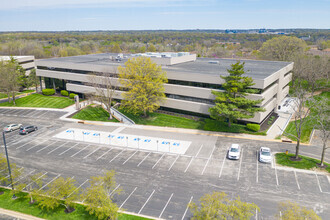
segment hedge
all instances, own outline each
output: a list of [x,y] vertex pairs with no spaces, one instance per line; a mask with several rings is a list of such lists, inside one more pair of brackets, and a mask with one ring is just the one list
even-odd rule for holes
[[47,96],[54,95],[55,94],[55,90],[53,89],[43,89],[42,92],[42,94]]
[[61,90],[61,95],[64,96],[69,96],[69,95],[68,91],[64,90]]
[[246,125],[249,130],[256,132],[260,130],[260,125],[256,124],[248,124]]
[[70,93],[69,98],[73,99],[74,97],[74,96],[78,95],[74,93]]

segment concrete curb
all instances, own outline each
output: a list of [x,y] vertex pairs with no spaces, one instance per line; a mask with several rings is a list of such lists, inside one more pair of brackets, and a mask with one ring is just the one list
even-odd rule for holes
[[30,220],[45,220],[41,218],[40,218],[30,215],[14,211],[6,209],[0,208],[0,213],[6,215],[19,219]]

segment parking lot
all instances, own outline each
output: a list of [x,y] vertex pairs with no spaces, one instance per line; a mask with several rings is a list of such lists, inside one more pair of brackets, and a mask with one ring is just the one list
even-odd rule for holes
[[[40,130],[24,136],[19,136],[15,131],[6,135],[9,152],[14,162],[25,168],[25,172],[43,172],[48,176],[45,185],[59,176],[72,177],[78,181],[78,185],[82,190],[89,186],[88,179],[92,176],[101,174],[103,170],[115,169],[117,176],[117,189],[122,188],[124,192],[114,198],[119,207],[132,212],[168,219],[187,219],[192,216],[187,208],[187,204],[192,201],[197,202],[202,195],[216,191],[224,191],[232,198],[240,196],[243,201],[254,202],[260,207],[261,211],[256,214],[256,219],[267,219],[277,213],[277,203],[285,200],[304,201],[303,204],[315,209],[323,218],[329,217],[330,189],[329,176],[311,171],[307,172],[285,169],[274,164],[267,164],[259,163],[257,159],[257,151],[265,143],[249,140],[185,134],[148,131],[117,127],[101,128],[93,126],[96,130],[152,137],[159,137],[192,142],[184,155],[167,152],[148,151],[127,146],[117,146],[106,143],[100,144],[74,140],[56,138],[55,135],[72,127],[90,129],[91,126],[72,124],[62,124],[56,121],[49,123],[42,118],[33,121],[39,125]],[[240,144],[242,149],[240,160],[235,161],[226,159],[228,149],[233,142]],[[277,143],[266,143],[275,152],[281,152],[288,147]],[[15,117],[0,117],[0,123],[2,127],[8,123],[12,123]],[[29,121],[28,117],[21,121]]]

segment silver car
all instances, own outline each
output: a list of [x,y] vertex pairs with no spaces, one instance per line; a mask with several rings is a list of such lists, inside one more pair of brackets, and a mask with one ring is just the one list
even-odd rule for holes
[[240,158],[240,146],[237,144],[232,144],[228,151],[228,159],[232,159],[237,160]]
[[8,126],[4,127],[3,131],[5,132],[9,132],[20,129],[22,126],[22,124],[9,124],[11,125],[6,125]]
[[259,161],[265,163],[271,163],[272,159],[272,154],[270,148],[265,147],[261,147],[259,151]]

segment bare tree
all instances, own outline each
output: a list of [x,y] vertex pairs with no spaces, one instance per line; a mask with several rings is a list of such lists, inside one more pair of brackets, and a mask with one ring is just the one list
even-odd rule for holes
[[329,148],[328,143],[329,143],[330,131],[330,120],[329,99],[324,97],[323,96],[317,106],[315,106],[315,107],[317,114],[315,114],[315,118],[317,123],[316,128],[317,128],[321,131],[322,147],[322,152],[320,166],[322,167],[324,166],[324,162],[325,150]]
[[310,114],[312,109],[314,108],[318,101],[314,99],[304,85],[304,81],[301,79],[296,79],[296,81],[293,86],[293,94],[292,94],[294,98],[294,111],[293,115],[296,134],[288,133],[284,131],[284,135],[295,138],[297,141],[295,156],[295,160],[299,160],[299,151],[303,127],[308,120],[310,120],[309,115]]
[[109,120],[113,118],[111,112],[112,102],[114,97],[116,93],[117,86],[116,79],[116,69],[114,69],[114,70],[110,72],[110,71],[99,72],[90,74],[88,78],[88,84],[94,88],[94,92],[93,92],[89,95],[93,98],[92,99],[101,103],[105,106],[106,110],[109,114]]

